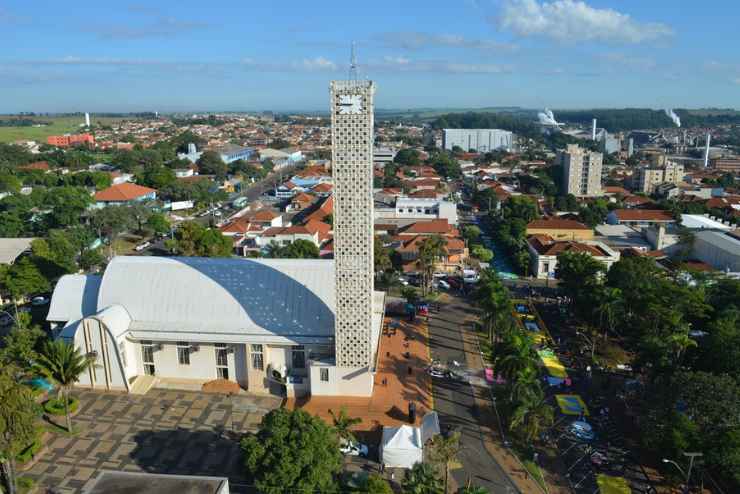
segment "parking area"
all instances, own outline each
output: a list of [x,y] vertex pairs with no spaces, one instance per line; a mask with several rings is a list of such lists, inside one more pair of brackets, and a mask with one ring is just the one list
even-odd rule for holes
[[239,436],[246,431],[256,431],[263,416],[271,410],[280,406],[282,399],[268,396],[246,395],[232,396],[194,392],[153,389],[143,396],[85,391],[78,391],[74,394],[80,399],[80,408],[73,420],[77,434],[73,436],[54,434],[46,442],[48,450],[38,462],[22,475],[34,478],[41,493],[52,487],[59,493],[79,493],[99,469],[158,473],[219,476],[228,476],[234,493],[247,492],[243,488],[246,481],[239,448]]

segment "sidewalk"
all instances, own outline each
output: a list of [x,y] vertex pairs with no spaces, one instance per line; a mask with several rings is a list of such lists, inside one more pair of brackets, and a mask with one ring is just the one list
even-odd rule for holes
[[[476,406],[480,412],[479,426],[484,436],[484,445],[486,449],[506,472],[522,493],[543,494],[543,490],[540,486],[526,471],[511,451],[505,448],[499,431],[498,420],[494,410],[488,386],[474,386],[475,400]],[[484,367],[476,335],[471,329],[473,321],[478,319],[471,315],[461,324],[461,334],[467,358],[467,365],[471,370],[482,371]],[[571,494],[566,482],[542,468],[548,494]]]

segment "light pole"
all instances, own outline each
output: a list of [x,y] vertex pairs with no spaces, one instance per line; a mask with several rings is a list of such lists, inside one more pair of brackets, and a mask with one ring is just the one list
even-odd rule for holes
[[591,349],[591,362],[593,363],[594,360],[595,348],[594,340],[590,338],[584,333],[580,331],[576,331],[576,335],[580,336],[581,337],[590,345]]
[[683,455],[689,458],[689,466],[688,471],[684,471],[678,463],[672,460],[665,458],[661,459],[663,463],[670,463],[674,465],[681,473],[685,478],[684,493],[689,493],[690,479],[694,463],[696,457],[702,457],[704,453],[696,452],[684,452]]

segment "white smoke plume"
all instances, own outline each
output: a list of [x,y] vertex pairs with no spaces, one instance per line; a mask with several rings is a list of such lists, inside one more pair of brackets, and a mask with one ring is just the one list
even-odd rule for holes
[[560,125],[555,119],[554,115],[552,111],[546,108],[543,112],[539,112],[538,115],[539,123],[543,125],[550,125],[555,126]]
[[665,109],[665,113],[674,123],[677,127],[681,127],[681,121],[679,117],[673,110],[674,109]]

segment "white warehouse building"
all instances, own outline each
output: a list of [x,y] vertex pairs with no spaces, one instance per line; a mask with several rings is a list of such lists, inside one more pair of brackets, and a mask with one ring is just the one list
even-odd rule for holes
[[509,131],[498,129],[443,129],[443,147],[447,150],[452,150],[456,145],[466,152],[472,150],[479,152],[488,152],[496,150],[501,150],[512,151],[514,144],[514,134]]
[[[96,362],[80,380],[79,386],[136,393],[142,382],[148,387],[156,384],[198,388],[204,383],[218,379],[233,381],[251,392],[299,396],[308,394],[350,396],[367,389],[368,383],[358,383],[355,379],[372,379],[374,370],[354,377],[334,363],[334,333],[335,303],[334,262],[330,260],[277,259],[263,260],[241,259],[135,257],[120,256],[113,259],[102,275],[66,275],[56,285],[47,318],[60,336],[94,358]],[[372,350],[376,354],[383,315],[384,294],[377,291],[373,301]]]

